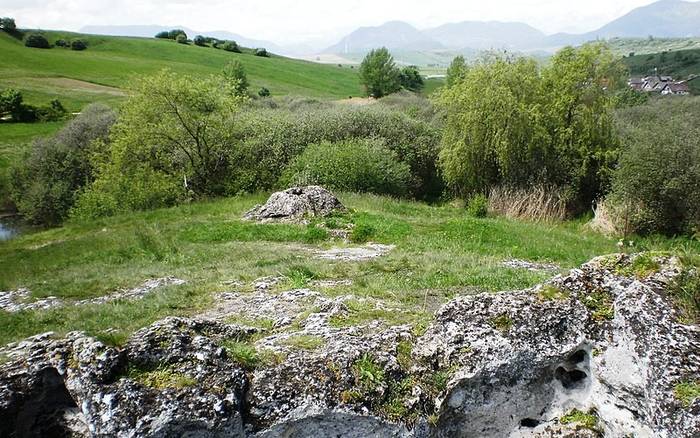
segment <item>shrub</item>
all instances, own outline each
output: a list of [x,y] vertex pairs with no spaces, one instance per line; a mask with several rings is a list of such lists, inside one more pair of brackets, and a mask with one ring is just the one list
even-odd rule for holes
[[246,95],[249,84],[245,70],[241,62],[236,60],[230,62],[223,68],[223,76],[230,85],[234,93],[242,96]]
[[629,224],[629,230],[644,234],[660,232],[670,235],[682,233],[694,234],[700,230],[700,127],[697,123],[700,113],[700,98],[659,99],[645,106],[631,108],[618,113],[619,123],[623,147],[618,168],[614,176],[612,192],[608,199],[616,213],[614,220],[618,223]]
[[87,45],[83,40],[79,39],[74,39],[71,43],[71,50],[80,51],[87,49]]
[[225,41],[222,46],[221,46],[223,50],[231,52],[240,53],[241,53],[240,47],[238,45],[235,41]]
[[178,34],[175,39],[176,42],[180,44],[188,44],[188,40],[186,35],[184,34]]
[[303,111],[294,111],[266,109],[250,110],[241,114],[235,122],[238,147],[232,149],[230,161],[238,163],[236,172],[229,177],[229,193],[247,192],[272,189],[277,185],[277,181],[288,163],[303,152],[307,145],[324,142],[338,142],[354,139],[376,138],[384,140],[387,147],[395,153],[399,160],[408,165],[412,176],[409,182],[409,194],[415,198],[433,200],[441,196],[444,184],[438,173],[436,164],[439,139],[439,131],[426,122],[415,119],[399,111],[377,106],[369,107],[337,107],[320,106],[316,108],[307,106]]
[[58,39],[60,40],[56,40],[54,44],[57,47],[68,47],[68,43],[64,40],[62,39]]
[[258,95],[261,97],[269,97],[271,94],[270,90],[267,88],[266,87],[262,87],[258,92]]
[[112,132],[110,149],[99,169],[96,180],[78,203],[76,214],[89,217],[121,211],[138,210],[170,205],[189,198],[226,194],[226,177],[232,170],[226,149],[233,143],[229,123],[243,99],[230,93],[222,93],[221,89],[228,86],[214,76],[203,80],[164,71],[155,76],[144,78],[136,83],[132,95],[122,107],[119,119]]
[[42,48],[50,48],[49,42],[43,35],[34,33],[27,36],[25,40],[25,47]]
[[206,46],[206,39],[205,37],[201,35],[197,35],[193,40],[194,44],[198,46]]
[[408,192],[410,177],[410,168],[404,163],[400,162],[396,154],[387,148],[383,140],[364,140],[348,140],[334,143],[324,142],[308,146],[302,154],[293,161],[283,175],[280,182],[281,186],[304,185],[320,185],[335,190],[357,192],[366,192],[398,196],[405,196]]
[[477,194],[470,199],[467,204],[467,212],[470,216],[478,218],[482,218],[487,216],[488,212],[488,206],[489,202],[486,196],[482,194]]
[[22,93],[15,89],[10,88],[0,91],[0,119],[10,116],[13,119],[17,119],[21,111],[23,100]]
[[254,56],[264,57],[268,57],[270,56],[266,49],[264,48],[256,48],[254,54],[256,55]]
[[162,32],[158,32],[155,36],[155,38],[162,39],[170,39],[170,35],[168,31],[160,31]]
[[60,223],[66,218],[82,187],[92,179],[92,170],[90,156],[96,147],[94,142],[104,141],[116,117],[115,113],[106,106],[94,104],[84,109],[82,113],[51,138],[35,140],[23,161],[12,169],[13,180],[11,190],[12,198],[20,213],[31,223],[53,225]]

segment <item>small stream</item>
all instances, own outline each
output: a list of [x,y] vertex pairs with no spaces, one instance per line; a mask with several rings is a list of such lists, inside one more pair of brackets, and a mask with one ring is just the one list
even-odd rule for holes
[[16,217],[10,216],[0,216],[0,242],[9,240],[19,235],[22,231],[22,227],[19,221]]

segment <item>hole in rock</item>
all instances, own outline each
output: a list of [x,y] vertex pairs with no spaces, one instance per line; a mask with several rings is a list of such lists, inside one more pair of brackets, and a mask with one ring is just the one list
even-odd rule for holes
[[540,420],[535,419],[531,418],[525,418],[520,421],[521,428],[522,427],[533,428],[537,426],[541,423]]
[[555,371],[555,378],[561,382],[565,389],[573,389],[582,385],[585,380],[588,376],[585,372],[576,369],[568,371],[563,367],[559,366]]
[[586,360],[587,356],[587,352],[584,350],[579,350],[570,357],[569,361],[573,363],[574,364],[578,364]]
[[15,419],[15,437],[35,437],[56,438],[69,437],[73,436],[73,432],[66,423],[65,414],[70,411],[77,411],[77,406],[67,390],[63,379],[55,368],[48,368],[41,372],[38,383],[28,395]]

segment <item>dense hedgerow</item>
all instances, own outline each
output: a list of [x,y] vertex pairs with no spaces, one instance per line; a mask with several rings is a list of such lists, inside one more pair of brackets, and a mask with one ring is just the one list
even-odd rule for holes
[[110,129],[117,115],[109,108],[98,103],[85,108],[81,114],[55,135],[49,138],[35,140],[23,161],[12,169],[11,197],[18,210],[28,222],[36,224],[54,225],[63,221],[73,206],[79,192],[92,178],[92,169],[90,156],[99,142],[107,137]]
[[365,192],[402,197],[407,195],[411,177],[408,165],[400,161],[394,152],[386,147],[384,140],[374,139],[351,139],[334,143],[324,142],[307,146],[303,153],[293,160],[280,179],[279,185],[285,187],[296,185],[320,185],[333,190],[356,192]]
[[654,233],[659,232],[671,235],[682,233],[694,234],[700,231],[700,126],[697,122],[700,118],[700,98],[666,98],[653,101],[649,104],[619,111],[617,117],[623,146],[618,168],[614,176],[613,189],[607,201],[619,228],[640,233]]
[[376,138],[384,140],[387,148],[393,151],[398,160],[408,165],[411,173],[411,180],[408,192],[412,197],[429,200],[438,198],[442,194],[443,185],[436,166],[438,151],[439,131],[429,123],[411,117],[401,112],[383,107],[339,107],[335,107],[297,112],[257,109],[243,112],[234,123],[240,143],[232,152],[231,161],[237,163],[237,169],[229,178],[230,192],[250,192],[274,188],[285,167],[310,144],[316,144],[324,141],[335,142],[351,139]]

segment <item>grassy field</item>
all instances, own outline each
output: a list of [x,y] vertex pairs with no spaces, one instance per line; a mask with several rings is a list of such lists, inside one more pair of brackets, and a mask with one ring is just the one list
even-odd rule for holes
[[[417,322],[424,321],[442,302],[461,294],[529,287],[545,279],[547,274],[503,267],[502,261],[511,257],[556,263],[563,269],[574,267],[597,255],[616,251],[615,241],[585,230],[581,222],[546,225],[513,221],[502,218],[477,219],[465,216],[464,210],[448,206],[439,207],[373,196],[345,194],[340,199],[353,210],[349,216],[332,221],[350,220],[366,231],[372,241],[398,246],[386,257],[364,262],[330,262],[312,257],[314,250],[342,244],[331,240],[311,226],[256,224],[239,220],[243,212],[266,199],[266,195],[253,195],[115,217],[88,224],[75,223],[0,243],[0,291],[28,287],[34,297],[55,296],[72,300],[100,296],[124,287],[133,287],[152,277],[174,276],[188,281],[186,285],[167,287],[139,301],[11,313],[0,312],[0,344],[48,330],[60,332],[80,330],[117,342],[132,331],[166,315],[194,314],[208,305],[215,294],[231,289],[230,282],[241,281],[248,285],[253,279],[271,275],[286,275],[290,280],[280,288],[303,287],[309,279],[353,279],[353,285],[325,291],[328,295],[345,294],[376,298],[404,310],[400,313],[369,315],[373,318]],[[696,253],[700,250],[699,242],[659,240],[638,240],[636,249],[665,249],[673,247]]]
[[[59,96],[71,110],[78,110],[85,102],[99,100],[113,101],[119,99],[118,91],[107,87],[126,88],[133,76],[153,73],[167,67],[179,73],[197,75],[218,74],[227,62],[238,58],[243,64],[250,79],[252,91],[266,86],[275,95],[296,94],[315,97],[336,98],[359,96],[362,92],[356,70],[332,65],[324,65],[275,56],[268,58],[258,57],[248,53],[238,54],[212,48],[178,44],[173,41],[155,39],[83,35],[51,31],[43,32],[50,42],[62,38],[68,40],[79,37],[87,41],[89,48],[84,51],[74,51],[57,47],[50,49],[35,49],[25,47],[22,42],[0,31],[0,51],[3,55],[3,61],[0,65],[0,87],[11,86],[16,87],[27,93],[30,103],[45,103],[48,96]],[[64,78],[75,79],[71,84],[56,80]],[[106,87],[94,87],[95,83]]]
[[613,38],[606,41],[606,42],[614,52],[620,56],[629,56],[632,52],[636,55],[652,54],[667,51],[671,51],[695,49],[700,49],[700,38]]

